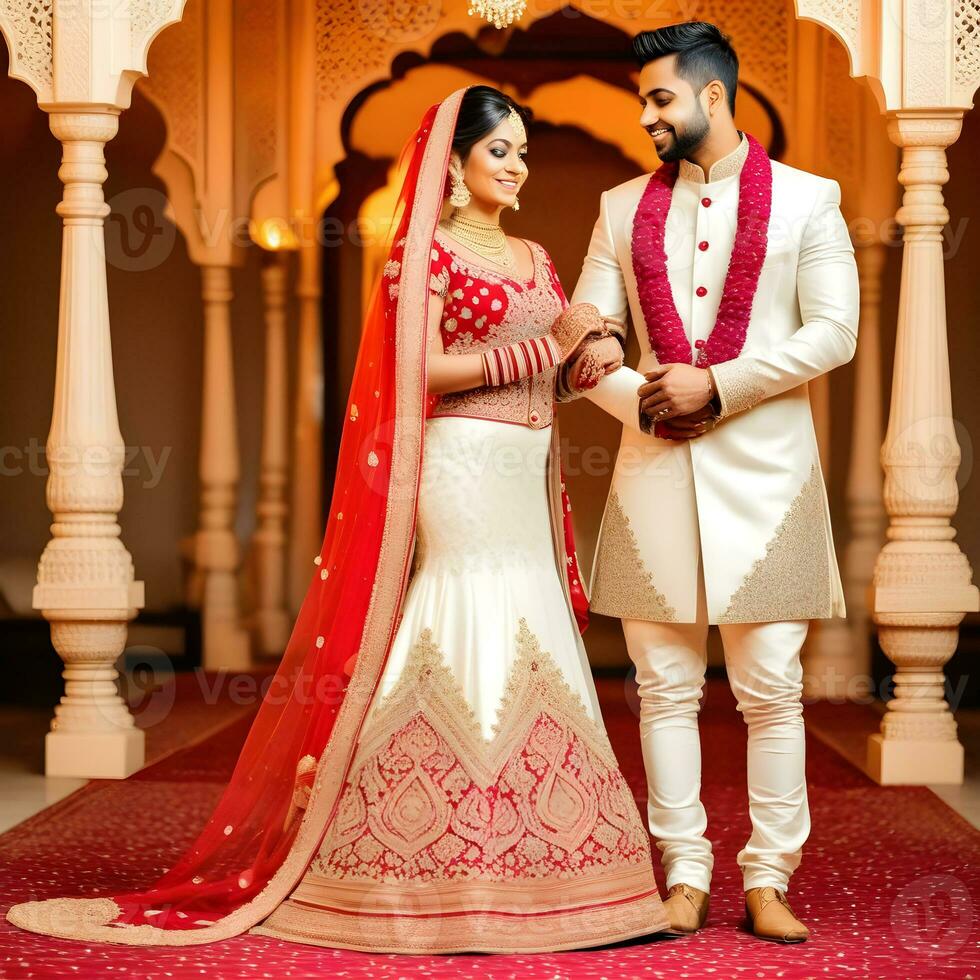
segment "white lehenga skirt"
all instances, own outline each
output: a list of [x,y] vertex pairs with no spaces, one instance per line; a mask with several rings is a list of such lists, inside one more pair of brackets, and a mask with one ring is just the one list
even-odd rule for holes
[[595,945],[659,930],[666,925],[653,877],[647,832],[608,743],[585,650],[559,578],[548,501],[547,470],[552,431],[471,418],[440,418],[427,421],[414,569],[393,647],[368,714],[338,809],[305,876],[289,898],[253,932],[299,941],[362,950],[398,952],[528,952]]
[[557,571],[545,480],[552,431],[473,418],[443,418],[428,420],[419,503],[415,569],[403,609],[404,614],[380,686],[373,711],[396,686],[420,633],[429,630],[479,723],[484,737],[489,739],[518,650],[517,637],[522,618],[584,705],[588,716],[603,731],[600,711],[584,645],[567,603]]

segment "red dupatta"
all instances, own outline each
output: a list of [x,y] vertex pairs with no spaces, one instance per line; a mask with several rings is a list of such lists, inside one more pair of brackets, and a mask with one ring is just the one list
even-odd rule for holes
[[[394,290],[380,276],[364,325],[341,443],[333,495],[322,550],[311,562],[311,580],[281,662],[260,707],[225,791],[197,839],[164,875],[141,890],[97,898],[59,898],[14,905],[7,920],[24,929],[53,936],[136,945],[179,945],[208,943],[243,933],[273,912],[303,876],[332,818],[356,748],[358,736],[384,667],[398,624],[412,557],[423,446],[426,394],[425,346],[430,249],[443,204],[450,149],[464,88],[428,110],[402,153],[406,168],[394,241],[404,241]],[[577,619],[584,629],[585,598],[577,580],[569,507],[563,498],[567,579]]]

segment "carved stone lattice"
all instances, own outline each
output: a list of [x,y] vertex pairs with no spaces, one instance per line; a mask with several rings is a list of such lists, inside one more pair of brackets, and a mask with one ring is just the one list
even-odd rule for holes
[[824,123],[826,139],[824,150],[826,163],[833,165],[833,174],[838,180],[855,181],[860,180],[859,131],[863,119],[859,86],[850,76],[849,56],[844,47],[835,38],[827,37],[824,47],[824,105],[834,107],[833,111],[824,113]]
[[839,35],[849,49],[856,50],[858,46],[860,22],[860,0],[801,0],[798,5],[800,15],[816,21],[826,26]]
[[[238,143],[247,151],[242,174],[249,190],[276,170],[277,97],[279,88],[281,24],[278,14],[278,5],[265,0],[236,0],[235,9],[236,69],[236,99],[246,132],[246,139]],[[256,66],[262,66],[262,71],[256,71]]]
[[21,76],[33,87],[40,97],[47,99],[52,83],[52,16],[53,0],[37,0],[25,3],[21,0],[0,0],[0,20],[8,34],[8,39],[11,49],[10,56],[12,73]]
[[164,109],[170,137],[170,148],[184,157],[192,167],[201,157],[200,142],[203,138],[202,118],[204,41],[203,6],[200,0],[188,0],[180,24],[162,33],[154,42],[150,54],[149,76],[140,83],[148,95]]
[[131,12],[130,31],[134,49],[139,49],[154,32],[158,29],[160,25],[173,16],[174,0],[140,0],[131,4]]
[[334,98],[349,85],[385,67],[390,61],[394,51],[432,34],[441,16],[441,0],[420,0],[416,3],[404,3],[399,0],[316,0],[317,90],[321,97]]
[[697,7],[697,18],[718,24],[725,33],[731,36],[739,55],[740,64],[758,80],[766,83],[766,94],[785,108],[789,100],[789,51],[790,31],[793,18],[792,6],[785,2],[772,2],[760,3],[756,0],[708,0]]
[[980,0],[959,0],[954,9],[954,77],[957,85],[967,88],[971,88],[980,82]]

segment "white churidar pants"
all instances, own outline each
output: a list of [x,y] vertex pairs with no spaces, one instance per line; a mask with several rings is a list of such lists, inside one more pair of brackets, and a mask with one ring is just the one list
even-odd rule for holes
[[[805,774],[805,747],[801,700],[802,676],[800,653],[810,622],[804,621],[720,624],[728,677],[748,731],[747,774],[751,837],[738,855],[745,889],[770,885],[785,891],[810,830]],[[697,623],[663,623],[624,619],[623,626],[629,654],[635,666],[641,706],[640,731],[648,788],[648,825],[662,854],[668,889],[679,881],[708,892],[713,864],[711,845],[705,834],[708,818],[700,800],[701,752],[697,719],[705,676],[708,627],[703,572],[699,561]]]

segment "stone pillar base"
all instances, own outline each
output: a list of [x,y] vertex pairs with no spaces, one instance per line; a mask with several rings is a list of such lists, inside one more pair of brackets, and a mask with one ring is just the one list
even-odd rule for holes
[[284,610],[272,609],[261,609],[256,612],[253,619],[253,626],[257,651],[262,657],[281,658],[286,649],[293,625],[293,620]]
[[226,670],[247,671],[251,669],[250,637],[247,631],[236,624],[228,621],[208,622],[206,616],[202,628],[203,651],[203,666],[205,670]]
[[964,775],[964,748],[957,740],[926,740],[886,739],[882,734],[874,734],[868,738],[867,767],[868,775],[881,785],[909,785],[962,784]]
[[50,776],[114,779],[123,779],[142,768],[145,760],[145,739],[143,730],[133,728],[112,733],[50,732],[45,737],[45,775]]

